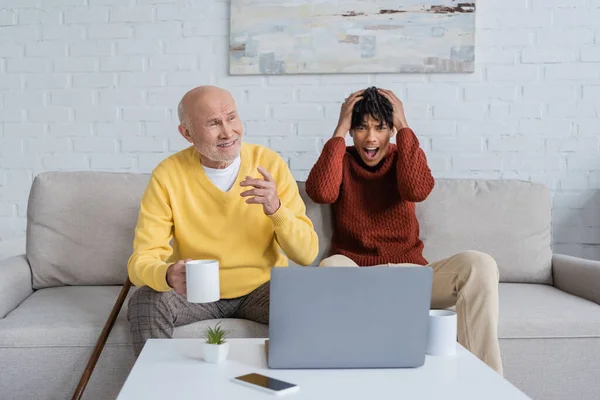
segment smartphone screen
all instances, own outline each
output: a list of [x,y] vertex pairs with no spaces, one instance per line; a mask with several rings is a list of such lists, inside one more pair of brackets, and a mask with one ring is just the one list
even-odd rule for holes
[[236,379],[275,391],[280,391],[295,387],[296,385],[273,378],[269,377],[260,374],[254,373],[245,375],[234,378]]

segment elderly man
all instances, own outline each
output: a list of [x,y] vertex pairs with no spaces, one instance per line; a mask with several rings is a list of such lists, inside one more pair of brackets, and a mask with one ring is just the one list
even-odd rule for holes
[[[342,105],[338,125],[332,137],[325,145],[320,157],[310,173],[306,183],[307,194],[317,203],[333,204],[334,232],[331,249],[332,256],[320,262],[324,266],[422,265],[433,268],[432,308],[444,308],[456,305],[458,317],[458,341],[493,369],[502,374],[502,365],[497,333],[498,319],[498,270],[495,260],[489,255],[475,251],[467,251],[430,263],[422,256],[423,244],[419,237],[419,228],[414,204],[425,200],[434,187],[434,180],[416,136],[407,123],[402,103],[393,92],[373,87],[352,94]],[[349,131],[355,145],[347,147],[344,138]],[[396,135],[396,145],[389,142]]]
[[[198,87],[185,94],[179,105],[179,132],[192,146],[167,158],[154,169],[142,199],[131,257],[128,263],[129,276],[134,285],[141,286],[130,299],[128,315],[135,354],[139,354],[147,338],[167,338],[172,336],[174,327],[212,318],[240,318],[268,324],[270,269],[275,266],[288,266],[288,260],[285,255],[300,265],[309,265],[318,254],[318,239],[311,221],[307,218],[297,185],[285,161],[275,152],[265,147],[242,143],[243,126],[230,93],[217,87]],[[186,301],[185,261],[190,259],[217,259],[220,264],[220,300],[213,303],[195,304]]]

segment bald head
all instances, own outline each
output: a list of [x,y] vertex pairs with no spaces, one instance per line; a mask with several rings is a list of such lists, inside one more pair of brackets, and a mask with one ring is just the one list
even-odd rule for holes
[[234,102],[231,93],[224,89],[214,86],[199,86],[188,91],[182,98],[178,106],[178,116],[181,124],[185,124],[189,123],[189,116],[194,108],[202,108],[205,104],[209,104],[211,102]]
[[182,98],[178,106],[178,115],[180,120],[179,131],[188,142],[192,143],[200,155],[203,165],[214,168],[222,168],[232,162],[239,154],[241,147],[241,139],[243,131],[243,125],[238,115],[235,102],[232,95],[226,90],[213,86],[201,86],[188,91]]

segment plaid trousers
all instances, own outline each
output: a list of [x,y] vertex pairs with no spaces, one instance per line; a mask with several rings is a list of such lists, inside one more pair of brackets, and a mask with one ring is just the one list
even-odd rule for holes
[[129,300],[127,316],[130,326],[134,351],[137,358],[148,338],[171,338],[175,327],[209,319],[232,318],[246,319],[261,323],[268,324],[269,320],[269,293],[270,283],[267,282],[247,295],[231,299],[222,299],[213,303],[199,304],[188,302],[185,297],[178,294],[173,290],[166,292],[158,292],[146,286],[137,289]]

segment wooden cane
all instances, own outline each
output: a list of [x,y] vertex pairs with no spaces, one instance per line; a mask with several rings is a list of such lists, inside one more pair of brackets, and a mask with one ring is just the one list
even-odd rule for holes
[[118,297],[106,322],[94,349],[93,352],[81,377],[78,385],[73,395],[72,400],[80,400],[91,376],[94,369],[106,342],[129,291],[132,285],[131,281],[127,278]]

